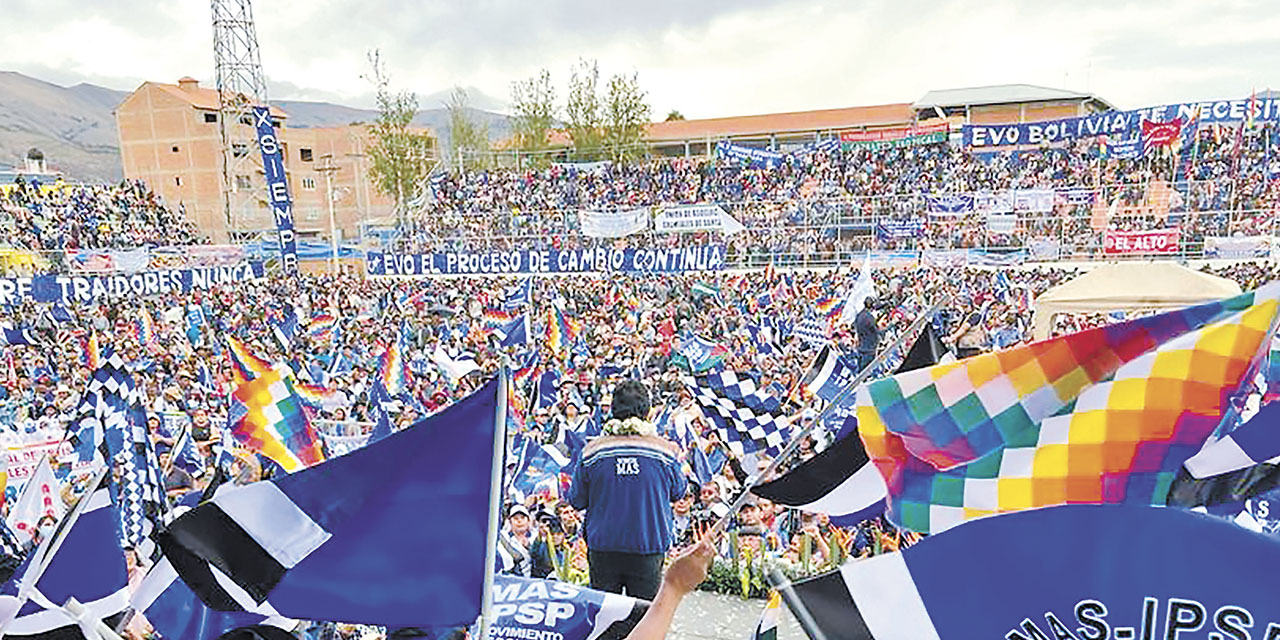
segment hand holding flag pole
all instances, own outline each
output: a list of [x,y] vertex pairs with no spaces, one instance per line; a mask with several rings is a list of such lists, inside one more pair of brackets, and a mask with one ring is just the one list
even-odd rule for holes
[[819,414],[809,426],[798,432],[781,452],[770,463],[763,472],[748,478],[747,485],[730,506],[729,510],[716,522],[711,531],[715,534],[725,531],[729,520],[739,509],[751,494],[750,490],[767,477],[773,474],[781,464],[798,450],[800,444],[827,415],[867,379],[875,368],[881,364],[910,338],[914,337],[929,320],[950,300],[950,296],[944,296],[933,304],[914,320],[912,324],[889,345],[881,349],[877,356],[842,389]]

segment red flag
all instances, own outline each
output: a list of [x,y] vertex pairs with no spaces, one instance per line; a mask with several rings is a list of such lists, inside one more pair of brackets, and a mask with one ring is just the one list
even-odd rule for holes
[[1158,122],[1143,120],[1142,125],[1142,133],[1146,148],[1170,146],[1181,134],[1184,123],[1184,119],[1180,117],[1166,122]]

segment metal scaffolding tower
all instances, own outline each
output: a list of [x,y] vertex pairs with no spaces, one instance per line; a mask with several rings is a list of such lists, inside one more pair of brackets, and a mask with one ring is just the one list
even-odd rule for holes
[[219,126],[221,139],[222,199],[227,235],[232,240],[244,239],[246,233],[259,231],[270,226],[270,211],[265,206],[265,184],[260,153],[258,154],[252,109],[254,105],[268,105],[267,89],[261,65],[250,0],[211,0],[213,25],[216,86],[219,96]]

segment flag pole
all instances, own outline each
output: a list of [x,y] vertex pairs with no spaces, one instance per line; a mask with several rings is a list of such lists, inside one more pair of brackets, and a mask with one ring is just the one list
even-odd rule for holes
[[[36,588],[40,580],[94,493],[100,486],[110,467],[104,464],[92,475],[86,491],[55,527],[52,537],[45,539],[32,553],[30,565],[24,575],[16,577],[19,586],[18,591],[19,603],[15,613],[31,598],[44,599]],[[12,619],[0,621],[0,634],[4,628]],[[47,608],[57,608],[58,604],[51,607],[41,604]]]
[[502,495],[502,484],[508,397],[510,392],[508,368],[504,362],[499,371],[499,390],[495,416],[490,484],[488,524],[486,543],[481,615],[478,627],[480,640],[487,638],[488,626],[491,620],[491,613],[493,601],[493,587],[495,571],[495,560]]
[[874,360],[858,373],[850,383],[843,388],[815,418],[811,424],[795,435],[787,445],[770,463],[763,472],[749,477],[746,485],[730,506],[728,512],[717,521],[711,530],[715,535],[723,532],[727,527],[729,521],[750,496],[750,490],[771,474],[798,449],[801,443],[827,415],[870,376],[871,372],[888,358],[889,354],[905,343],[908,338],[917,334],[922,327],[939,311],[944,303],[950,300],[950,296],[944,296],[933,304],[913,321],[911,325],[890,344],[879,352]]
[[765,576],[770,585],[779,593],[795,617],[801,627],[812,640],[826,640],[825,634],[821,628],[816,622],[808,608],[800,598],[795,593],[792,582],[775,567],[769,569]]

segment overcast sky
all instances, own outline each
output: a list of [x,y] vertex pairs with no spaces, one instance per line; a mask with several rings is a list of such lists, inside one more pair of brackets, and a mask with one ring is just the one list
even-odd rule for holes
[[[963,1],[885,0],[826,2],[819,0],[650,0],[639,2],[544,0],[261,0],[254,6],[261,57],[274,99],[319,99],[368,106],[367,51],[380,48],[396,87],[428,94],[456,85],[470,86],[498,99],[509,100],[511,82],[549,68],[562,98],[570,66],[580,57],[598,59],[603,75],[636,71],[657,119],[673,108],[692,118],[915,101],[928,90],[1009,83],[1026,83],[1093,92],[1122,108],[1247,95],[1251,88],[1280,87],[1280,14],[1266,0],[1165,0],[1160,2],[967,0]],[[63,85],[85,81],[127,91],[146,79],[172,82],[184,74],[211,82],[213,67],[209,0],[6,0],[0,38],[0,70],[15,70]]]

